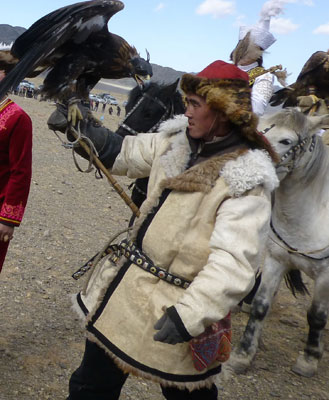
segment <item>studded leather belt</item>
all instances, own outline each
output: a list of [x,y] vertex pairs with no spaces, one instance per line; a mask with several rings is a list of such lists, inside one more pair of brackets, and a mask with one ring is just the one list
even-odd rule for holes
[[169,283],[182,288],[186,289],[190,286],[191,281],[176,275],[170,273],[164,269],[157,266],[153,264],[152,260],[147,257],[134,243],[125,239],[118,244],[119,252],[132,262],[134,264],[142,269],[163,280]]
[[[107,255],[109,255],[112,262],[116,263],[122,255],[124,256],[137,266],[166,282],[185,289],[189,287],[191,281],[176,275],[170,273],[162,268],[155,266],[150,258],[148,257],[131,241],[124,239],[118,244],[109,245],[100,256],[98,261]],[[93,267],[95,259],[98,255],[98,253],[75,272],[72,277],[77,280]]]

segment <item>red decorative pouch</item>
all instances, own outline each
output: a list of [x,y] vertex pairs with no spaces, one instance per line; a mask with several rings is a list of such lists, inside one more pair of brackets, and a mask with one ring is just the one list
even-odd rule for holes
[[205,332],[194,338],[189,342],[191,350],[194,366],[196,370],[201,371],[216,361],[224,362],[228,360],[231,350],[231,340],[232,336],[231,325],[231,316],[230,312],[225,318],[217,322],[206,328]]

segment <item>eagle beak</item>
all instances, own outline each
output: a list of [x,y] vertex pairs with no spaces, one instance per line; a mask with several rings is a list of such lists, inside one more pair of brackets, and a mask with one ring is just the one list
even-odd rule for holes
[[151,77],[150,75],[143,75],[143,76],[135,74],[134,77],[141,90],[145,89],[150,83]]

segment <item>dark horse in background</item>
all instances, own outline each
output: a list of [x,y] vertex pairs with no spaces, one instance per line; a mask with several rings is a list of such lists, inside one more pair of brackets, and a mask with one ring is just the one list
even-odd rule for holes
[[[167,85],[152,82],[143,92],[138,85],[130,92],[126,108],[126,116],[117,129],[116,133],[124,137],[128,135],[137,135],[138,133],[157,132],[162,122],[173,117],[175,115],[184,114],[185,108],[181,93],[177,89],[179,78],[174,83]],[[146,197],[147,192],[148,178],[139,178],[132,184],[133,188],[131,198],[136,205],[140,207]],[[133,216],[130,225],[133,221]]]
[[[184,114],[185,108],[181,93],[178,90],[179,78],[171,84],[160,84],[152,81],[143,91],[138,85],[130,91],[127,104],[125,108],[126,112],[126,116],[119,126],[115,133],[123,137],[130,135],[136,135],[140,133],[157,132],[161,123],[175,115]],[[79,107],[84,118],[80,125],[81,133],[91,140],[98,152],[106,151],[111,142],[115,140],[115,136],[112,131],[101,125],[91,115],[90,110],[81,103]],[[69,134],[67,122],[67,108],[61,104],[57,104],[56,110],[47,121],[49,129],[68,134],[69,140],[74,140]],[[133,183],[132,198],[133,202],[139,207],[145,199],[147,190],[148,178],[140,178]],[[89,158],[80,147],[76,147],[74,150],[84,158]],[[133,221],[133,216],[130,222],[130,225]]]

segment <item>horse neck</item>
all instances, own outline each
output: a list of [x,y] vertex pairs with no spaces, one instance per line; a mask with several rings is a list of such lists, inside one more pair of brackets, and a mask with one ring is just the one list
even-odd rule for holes
[[[274,196],[273,218],[283,224],[295,226],[296,231],[302,225],[309,224],[311,220],[318,219],[321,223],[321,219],[327,216],[328,210],[326,205],[329,194],[329,181],[328,177],[329,157],[327,149],[325,149],[323,160],[313,177],[306,184],[305,179],[305,173],[306,169],[298,168],[294,169],[289,175],[280,182],[280,186],[276,190]],[[314,153],[312,157],[318,157]]]

